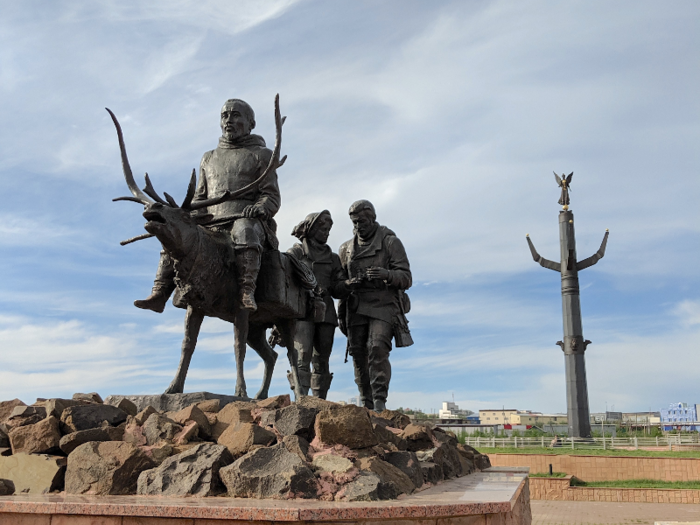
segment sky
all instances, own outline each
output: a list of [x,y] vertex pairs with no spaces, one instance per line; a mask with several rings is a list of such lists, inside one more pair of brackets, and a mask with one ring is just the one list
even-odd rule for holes
[[[700,4],[693,1],[438,1],[185,0],[171,1],[6,1],[0,1],[0,181],[4,193],[0,214],[0,399],[71,396],[76,391],[102,394],[160,394],[170,383],[179,359],[184,313],[170,304],[162,315],[134,308],[133,301],[148,296],[161,248],[155,238],[121,247],[118,241],[144,233],[141,205],[110,200],[127,194],[114,129],[104,108],[113,110],[122,124],[130,160],[138,181],[148,172],[157,190],[183,199],[191,171],[219,138],[219,111],[226,98],[243,98],[256,110],[257,133],[274,142],[273,101],[277,92],[286,121],[281,148],[289,160],[278,172],[283,205],[276,217],[281,250],[293,246],[292,228],[310,212],[329,209],[335,221],[329,241],[335,251],[353,232],[346,210],[361,197],[373,201],[379,222],[393,229],[406,247],[413,273],[409,319],[415,345],[391,351],[393,373],[387,406],[436,411],[445,400],[471,410],[501,407],[565,413],[564,356],[555,342],[562,338],[560,277],[533,262],[524,236],[528,233],[544,258],[558,259],[558,188],[551,172],[574,172],[571,194],[580,260],[597,251],[607,227],[611,231],[605,258],[580,274],[584,337],[593,341],[585,354],[591,411],[656,411],[673,402],[700,403],[697,384],[700,367],[700,176],[700,31]],[[206,319],[184,390],[233,393],[235,380],[232,327],[221,320]],[[351,363],[343,363],[345,339],[338,331],[331,360],[334,377],[328,399],[345,400],[356,395]],[[263,363],[250,351],[245,366],[249,393],[257,392]],[[280,352],[270,393],[288,393],[286,354]]]

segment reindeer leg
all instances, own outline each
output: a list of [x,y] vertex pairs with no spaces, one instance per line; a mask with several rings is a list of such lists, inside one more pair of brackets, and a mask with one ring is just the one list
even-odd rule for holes
[[269,394],[269,389],[275,365],[278,355],[267,342],[265,328],[258,326],[249,326],[248,345],[255,350],[264,362],[264,376],[262,385],[258,393],[255,395],[254,399],[259,400],[266,399]]
[[235,391],[236,396],[247,398],[247,391],[244,376],[244,362],[246,354],[249,329],[249,311],[242,308],[235,316],[234,329],[234,345],[236,365],[237,377]]
[[296,320],[292,319],[285,319],[276,321],[276,325],[279,329],[286,347],[291,370],[292,379],[294,384],[294,390],[295,400],[299,400],[301,397],[305,397],[303,394],[299,396],[298,392],[303,392],[298,375],[298,367],[297,352],[295,348],[294,343],[296,324]]
[[167,394],[182,393],[184,388],[184,384],[192,356],[194,352],[204,315],[202,311],[194,309],[192,306],[188,306],[185,318],[185,331],[184,338],[182,343],[181,358],[176,375],[171,383],[164,393]]

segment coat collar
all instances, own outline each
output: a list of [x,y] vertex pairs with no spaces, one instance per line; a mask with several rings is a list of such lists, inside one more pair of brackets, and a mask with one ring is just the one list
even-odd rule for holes
[[370,257],[380,251],[382,247],[384,238],[388,235],[395,235],[394,232],[385,226],[379,225],[371,242],[367,245],[359,245],[357,242],[357,237],[355,236],[349,248],[349,255],[351,260],[357,258]]

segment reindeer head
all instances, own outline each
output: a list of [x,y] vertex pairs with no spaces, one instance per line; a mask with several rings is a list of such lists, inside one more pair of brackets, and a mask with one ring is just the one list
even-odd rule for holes
[[145,175],[146,186],[142,191],[135,182],[126,152],[121,128],[116,117],[111,110],[107,109],[116,127],[120,149],[124,175],[132,196],[120,197],[112,200],[117,201],[127,201],[136,202],[144,205],[143,215],[147,221],[144,227],[150,234],[132,239],[134,240],[154,236],[158,238],[166,249],[176,258],[180,258],[190,252],[198,234],[197,225],[211,217],[206,215],[197,215],[196,212],[206,207],[220,203],[231,198],[231,193],[227,192],[215,198],[193,202],[196,186],[196,173],[193,169],[185,199],[180,207],[168,193],[164,193],[165,199],[161,198],[153,187],[148,174]]

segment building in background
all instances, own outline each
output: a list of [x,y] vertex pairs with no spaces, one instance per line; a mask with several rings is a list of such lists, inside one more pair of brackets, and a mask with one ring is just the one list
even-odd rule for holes
[[516,413],[510,415],[509,422],[512,425],[524,425],[529,427],[534,426],[542,428],[547,425],[568,425],[568,419],[566,414],[544,414],[536,412],[524,411],[519,411]]
[[479,410],[479,420],[482,425],[505,425],[510,424],[510,415],[518,413],[518,409],[506,409],[487,409]]
[[670,404],[668,408],[660,411],[661,421],[663,425],[663,429],[667,431],[671,430],[700,431],[700,424],[689,424],[692,423],[698,423],[698,405],[679,402]]
[[438,413],[438,418],[442,420],[443,419],[465,419],[472,414],[472,411],[460,409],[454,402],[443,402],[441,408]]
[[623,416],[622,412],[613,412],[608,411],[601,413],[593,413],[590,415],[591,419],[591,424],[610,423],[615,424],[619,424],[622,422]]

